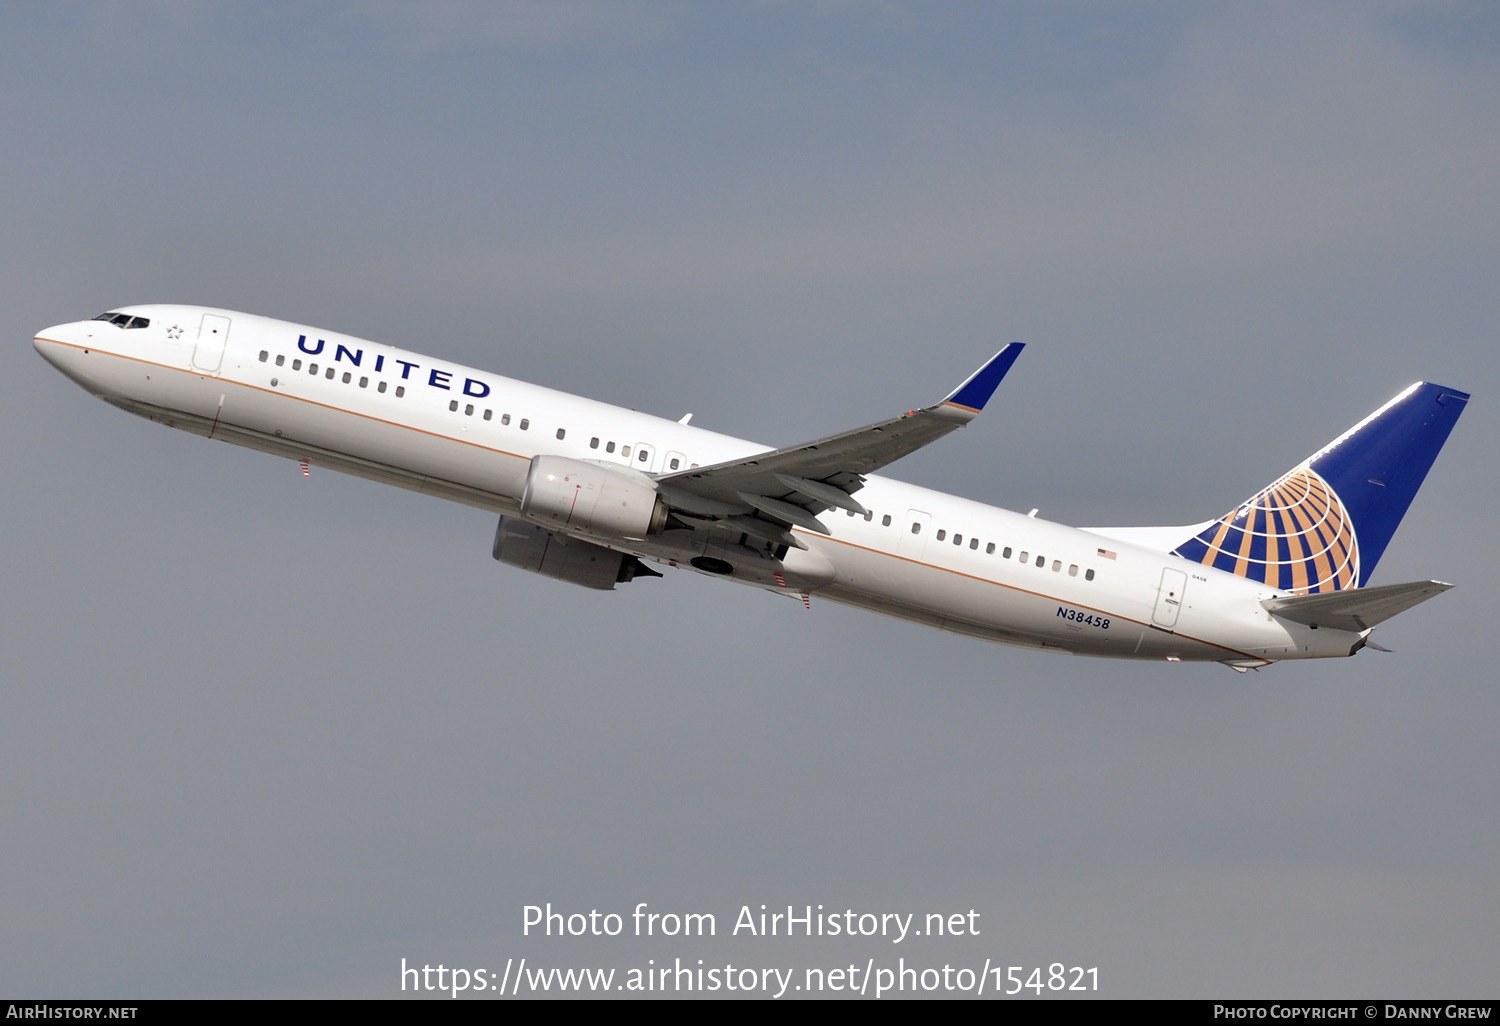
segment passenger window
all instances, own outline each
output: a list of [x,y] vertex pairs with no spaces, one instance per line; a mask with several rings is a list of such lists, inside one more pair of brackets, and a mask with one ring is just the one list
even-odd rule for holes
[[[1023,564],[1029,562],[1029,553],[1026,551],[1022,551],[1019,555],[1019,561]],[[1007,555],[1009,551],[1007,548]]]
[[994,554],[996,550],[996,543],[988,543],[986,546],[986,554]]
[[647,449],[639,449],[637,458],[639,462],[648,462],[650,455],[650,451]]
[[396,397],[404,397],[405,390],[403,385],[398,385],[395,389],[394,393]]
[[1052,564],[1052,572],[1060,572],[1062,564],[1061,564],[1060,560],[1054,560]]
[[507,412],[506,414],[502,414],[501,421],[502,426],[510,425],[510,416]]
[[295,371],[300,371],[302,366],[302,362],[299,357],[298,359],[293,359],[292,368]]
[[342,383],[347,384],[351,382],[352,378],[351,372],[344,372],[342,376]]
[[523,431],[528,430],[529,426],[529,418],[522,418],[519,423],[519,429]]
[[558,428],[556,434],[556,438],[559,440],[564,440],[566,432],[564,428]]
[[936,540],[941,541],[945,540],[946,534],[945,529],[938,529],[936,533]]
[[920,522],[913,522],[911,529],[911,533],[914,535],[920,534],[921,526]]
[[449,406],[450,412],[456,412],[458,408],[458,400],[451,400]]
[[325,378],[331,380],[335,377],[336,371],[335,367],[329,366],[326,371]]
[[846,510],[846,517],[852,518],[855,516],[855,512],[852,510]]
[[312,376],[316,376],[318,372],[318,364],[314,362],[308,365],[309,374]]
[[631,445],[622,445],[620,451],[622,457],[628,458],[631,454]]
[[613,453],[616,447],[615,442],[611,441],[606,444],[605,451],[608,453]]
[[867,510],[864,515],[865,522],[873,522],[873,512]]
[[466,416],[473,416],[474,408],[473,404],[466,404],[464,412]]
[[676,457],[673,457],[670,462],[670,469],[673,470],[679,469],[680,465],[680,459]]
[[492,409],[486,409],[483,414],[483,419],[486,421],[490,421],[492,418]]
[[1041,555],[1037,555],[1035,562],[1035,566],[1039,568],[1044,567],[1045,563],[1045,557]]
[[953,544],[956,546],[961,546],[962,542],[962,535],[956,533],[953,537]]
[[1095,572],[1092,568],[1085,571],[1085,578],[1088,582],[1094,580]]
[[[969,546],[971,550],[977,550],[979,545],[979,540],[976,538],[971,538]],[[989,551],[993,551],[993,546],[992,544]]]
[[1075,564],[1070,564],[1068,572],[1070,577],[1076,577],[1078,574],[1079,566]]
[[279,367],[283,366],[285,362],[285,358],[284,354],[278,354],[275,359],[275,365]]
[[600,444],[600,439],[596,436],[591,438],[589,445],[590,449],[598,449]]
[[377,389],[378,393],[385,393],[387,389],[387,382],[383,381],[378,382]]
[[268,361],[269,357],[268,351],[262,350],[259,354],[258,358],[260,362],[264,363]]
[[362,376],[359,381],[359,388],[366,388],[368,385],[368,380],[369,380],[367,376]]
[[892,521],[892,517],[889,515],[883,515],[882,520],[882,526],[888,527],[891,526]]

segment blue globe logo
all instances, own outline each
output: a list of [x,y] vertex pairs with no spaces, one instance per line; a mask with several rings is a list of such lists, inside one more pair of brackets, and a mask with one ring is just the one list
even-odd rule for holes
[[1310,468],[1299,468],[1288,473],[1176,550],[1179,555],[1236,575],[1259,581],[1280,591],[1296,594],[1327,592],[1355,587],[1359,577],[1358,545],[1350,515],[1326,481]]

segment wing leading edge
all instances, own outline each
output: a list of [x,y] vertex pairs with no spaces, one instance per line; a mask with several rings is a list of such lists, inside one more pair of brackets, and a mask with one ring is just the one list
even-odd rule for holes
[[864,515],[865,509],[851,495],[864,485],[864,477],[964,426],[981,412],[1021,352],[1025,344],[1011,342],[938,403],[867,426],[819,440],[719,464],[658,476],[658,487],[673,512],[690,526],[711,526],[715,521],[769,542],[805,547],[789,530],[793,525],[824,534],[830,533],[815,514],[834,507]]

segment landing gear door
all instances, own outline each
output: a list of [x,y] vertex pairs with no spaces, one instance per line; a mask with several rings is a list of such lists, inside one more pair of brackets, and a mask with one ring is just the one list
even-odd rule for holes
[[222,363],[231,323],[229,318],[212,314],[203,314],[198,337],[192,356],[192,365],[195,370],[207,373],[214,374],[218,372]]
[[1171,629],[1176,625],[1182,605],[1187,579],[1186,573],[1172,568],[1163,568],[1158,596],[1153,613],[1153,623],[1160,628]]

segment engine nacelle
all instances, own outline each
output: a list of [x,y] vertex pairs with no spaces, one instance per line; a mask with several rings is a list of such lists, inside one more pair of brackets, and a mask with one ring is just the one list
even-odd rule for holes
[[573,533],[581,532],[613,537],[640,538],[661,533],[667,517],[667,507],[649,479],[629,472],[558,456],[534,456],[528,473],[520,507],[521,514],[536,522]]
[[512,517],[500,516],[492,551],[494,559],[512,566],[598,590],[612,590],[617,583],[628,582],[638,575],[661,576],[631,555],[619,553],[577,538],[569,538],[542,527]]

